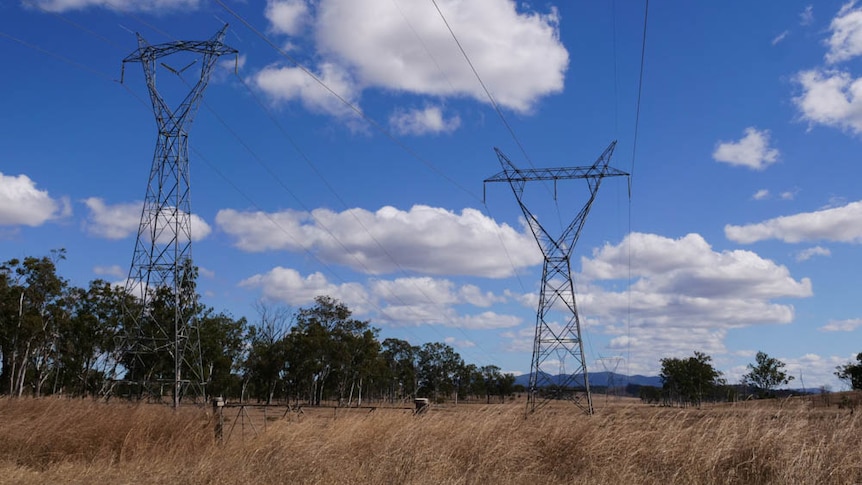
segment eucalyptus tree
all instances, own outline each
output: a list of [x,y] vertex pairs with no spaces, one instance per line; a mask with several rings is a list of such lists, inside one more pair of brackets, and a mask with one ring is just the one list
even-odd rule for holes
[[451,347],[445,343],[431,342],[422,345],[418,353],[418,366],[417,370],[419,385],[419,392],[431,395],[435,400],[451,396],[456,389],[456,378],[459,370],[464,364],[459,354]]
[[0,305],[3,315],[0,324],[0,352],[2,356],[2,369],[0,377],[3,392],[19,396],[23,394],[25,387],[30,386],[35,395],[40,395],[45,383],[51,375],[50,370],[56,361],[59,335],[59,329],[70,317],[65,299],[69,283],[57,274],[57,263],[65,258],[65,249],[51,251],[51,255],[39,258],[27,257],[22,260],[12,259],[0,264]]
[[700,405],[705,398],[714,394],[719,387],[724,384],[721,373],[713,367],[711,357],[704,353],[695,351],[693,356],[686,359],[672,358],[661,359],[661,369],[660,376],[663,382],[663,388],[668,399],[683,404],[691,404]]
[[742,376],[744,382],[756,388],[762,396],[768,396],[772,390],[781,385],[788,383],[795,378],[789,375],[783,370],[787,365],[783,362],[770,356],[764,352],[758,351],[756,355],[756,364],[748,364],[750,371]]
[[418,385],[417,376],[417,363],[419,348],[404,340],[393,338],[388,338],[383,341],[381,355],[383,363],[381,371],[382,379],[385,383],[386,395],[391,402],[416,397]]
[[849,383],[852,390],[862,390],[862,353],[856,354],[856,362],[850,362],[837,367],[835,373],[836,377]]

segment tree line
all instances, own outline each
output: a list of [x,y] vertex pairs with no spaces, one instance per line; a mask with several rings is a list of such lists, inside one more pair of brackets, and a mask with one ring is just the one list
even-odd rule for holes
[[[318,296],[312,305],[295,310],[263,303],[255,304],[256,316],[254,323],[197,303],[188,311],[197,331],[191,336],[184,361],[183,375],[200,378],[208,395],[265,402],[284,401],[319,405],[325,401],[346,405],[359,405],[364,401],[402,401],[416,398],[501,400],[514,392],[514,375],[504,374],[498,366],[467,364],[451,346],[434,341],[417,346],[397,338],[380,339],[380,332],[370,321],[355,319],[347,305],[327,296]],[[170,392],[175,369],[169,352],[125,352],[121,341],[127,333],[130,313],[141,313],[140,303],[121,287],[97,278],[85,288],[75,287],[58,273],[58,264],[65,259],[65,250],[56,250],[48,256],[11,259],[0,264],[0,395],[61,395],[101,397],[112,395],[144,397],[144,387],[135,387],[134,382],[165,382],[162,392]],[[144,313],[154,318],[170,315],[175,298],[170,288],[156,288]],[[188,287],[180,291],[193,292],[196,272],[193,268]]]
[[[785,371],[786,364],[762,351],[757,352],[754,363],[748,364],[748,372],[744,374],[739,385],[728,385],[721,372],[712,365],[712,357],[702,352],[695,351],[690,358],[662,358],[660,375],[662,387],[628,385],[626,392],[632,395],[639,395],[642,401],[649,403],[682,406],[699,406],[705,402],[733,401],[743,397],[769,398],[776,396],[776,389],[795,379]],[[856,356],[857,362],[851,362],[838,366],[834,374],[840,379],[848,383],[852,390],[862,390],[862,352]]]

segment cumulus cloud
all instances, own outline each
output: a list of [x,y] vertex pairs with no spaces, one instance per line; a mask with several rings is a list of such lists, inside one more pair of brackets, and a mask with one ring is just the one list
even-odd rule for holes
[[123,268],[118,265],[113,265],[109,266],[94,266],[93,271],[96,275],[103,276],[113,276],[118,278],[122,278],[127,276],[127,272]]
[[110,239],[121,239],[129,236],[137,231],[140,221],[142,206],[141,202],[124,203],[109,205],[100,198],[92,197],[83,201],[88,208],[90,212],[84,226],[89,235]]
[[[518,317],[487,311],[475,313],[464,313],[455,306],[462,305],[482,306],[474,303],[475,291],[467,285],[459,287],[449,280],[424,277],[400,278],[393,280],[376,279],[366,284],[351,282],[336,284],[329,281],[326,276],[318,272],[305,276],[293,269],[277,267],[264,274],[255,275],[242,281],[239,286],[249,288],[259,288],[267,299],[298,306],[309,304],[319,295],[328,295],[343,301],[358,315],[373,315],[375,322],[388,326],[397,327],[431,325],[469,329],[486,329],[507,328],[519,325],[522,321]],[[491,300],[503,300],[487,293],[484,298]]]
[[862,54],[862,9],[855,6],[856,1],[852,0],[844,5],[830,23],[831,37],[826,41],[829,50],[825,56],[826,63],[833,64],[851,59]]
[[862,326],[862,319],[858,318],[857,319],[835,320],[828,322],[827,324],[820,328],[820,330],[828,332],[851,332]]
[[174,10],[194,10],[200,5],[200,0],[30,0],[23,3],[27,6],[32,6],[48,12],[61,12],[91,8],[105,8],[125,12],[162,12]]
[[[141,218],[142,202],[121,203],[111,205],[106,203],[101,199],[94,196],[83,201],[89,210],[89,214],[84,224],[85,231],[92,236],[110,239],[122,239],[137,233]],[[202,240],[210,234],[212,228],[199,216],[191,214],[191,221],[192,241]],[[163,211],[157,221],[156,234],[162,234],[165,229],[173,226],[177,215],[170,211]],[[153,231],[147,230],[148,235]]]
[[267,66],[252,76],[251,83],[263,91],[276,102],[280,103],[298,100],[311,112],[331,115],[343,118],[353,117],[357,114],[338,97],[355,106],[358,104],[358,93],[355,82],[345,69],[335,63],[322,63],[315,75],[321,82],[315,80],[300,68],[274,65]]
[[797,243],[805,241],[830,241],[852,243],[862,243],[862,200],[837,207],[787,216],[783,216],[757,223],[742,225],[725,225],[725,234],[728,239],[740,243],[747,244],[770,239],[775,239],[790,243]]
[[770,130],[760,131],[753,127],[747,127],[745,131],[745,136],[737,142],[720,142],[713,153],[713,158],[717,161],[747,167],[756,170],[762,170],[778,160],[779,150],[769,147]]
[[791,277],[788,269],[749,251],[740,250],[716,252],[699,234],[690,234],[676,240],[653,234],[633,233],[617,245],[607,244],[595,250],[590,258],[582,258],[583,276],[593,281],[626,279],[631,275],[636,280],[625,293],[608,292],[594,284],[583,289],[579,299],[583,308],[591,315],[617,317],[630,311],[637,319],[637,326],[685,329],[724,329],[754,324],[791,322],[794,313],[792,305],[771,303],[773,299],[793,297],[799,298],[812,296],[811,282],[806,277],[798,281]]
[[368,310],[368,306],[365,302],[369,299],[367,292],[359,283],[346,283],[339,285],[330,283],[322,273],[317,272],[304,276],[295,270],[278,266],[264,274],[258,274],[245,279],[238,284],[242,287],[261,289],[264,297],[271,300],[299,306],[311,303],[317,296],[327,295],[342,301],[356,312],[360,314]]
[[265,16],[270,23],[272,32],[279,34],[296,35],[300,33],[309,20],[309,10],[308,5],[305,0],[267,0],[267,5],[265,9]]
[[457,115],[447,119],[444,118],[441,108],[433,105],[421,110],[399,110],[391,116],[389,122],[391,127],[394,132],[402,135],[423,135],[433,133],[450,133],[456,130],[460,126],[461,120]]
[[808,248],[799,252],[796,256],[796,260],[801,262],[806,261],[810,259],[815,256],[830,256],[831,252],[829,249],[818,246],[814,247]]
[[[591,257],[581,258],[582,270],[578,298],[581,313],[597,323],[591,329],[611,337],[608,350],[615,352],[628,351],[637,357],[630,364],[633,369],[654,370],[656,356],[680,356],[691,355],[692,350],[700,350],[714,356],[728,352],[723,343],[729,329],[758,325],[790,323],[794,317],[794,306],[775,300],[810,297],[813,293],[811,282],[808,278],[794,279],[787,268],[749,251],[739,250],[716,251],[697,233],[675,239],[653,234],[632,233],[617,245],[607,244],[594,250]],[[628,280],[631,276],[632,281],[625,289],[619,290],[619,282]]]
[[275,213],[243,212],[227,209],[218,212],[216,222],[221,229],[236,239],[236,246],[245,251],[256,252],[272,250],[309,251],[325,262],[341,264],[368,274],[381,274],[406,270],[429,274],[457,274],[498,278],[511,276],[516,269],[541,263],[542,257],[531,236],[504,224],[498,224],[475,209],[465,209],[459,214],[440,208],[417,205],[406,211],[387,206],[373,212],[357,208],[338,213],[327,209],[316,209],[309,213],[289,210]]
[[832,70],[813,69],[801,72],[796,76],[795,80],[802,88],[801,94],[793,98],[794,103],[801,113],[801,118],[811,124],[819,124],[837,128],[857,134],[862,133],[862,79],[853,77],[847,72]]
[[[433,4],[429,2],[393,2],[389,0],[321,0],[308,10],[298,1],[270,1],[265,12],[273,31],[294,35],[307,25],[314,45],[315,57],[352,75],[350,95],[366,89],[378,89],[437,97],[469,97],[482,102],[489,102],[487,96]],[[559,38],[559,15],[554,7],[545,13],[530,11],[510,0],[474,0],[467,2],[445,0],[436,2],[477,71],[499,105],[523,113],[529,112],[541,98],[562,91],[570,56]],[[271,83],[258,83],[260,87],[272,95],[287,100],[298,96],[280,96]],[[298,80],[281,79],[279,90],[298,84]]]
[[460,340],[453,337],[446,337],[444,340],[445,343],[456,348],[471,348],[476,346],[476,344],[469,340]]
[[34,181],[24,174],[16,176],[5,175],[0,171],[0,226],[13,226],[24,225],[33,227],[41,225],[48,221],[61,217],[65,217],[71,214],[71,208],[67,199],[55,199],[50,196],[47,190],[38,190]]

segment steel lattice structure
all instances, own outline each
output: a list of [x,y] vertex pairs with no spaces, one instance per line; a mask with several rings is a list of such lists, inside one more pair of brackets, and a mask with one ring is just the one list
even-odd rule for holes
[[[542,169],[519,169],[498,149],[494,148],[503,170],[483,182],[509,182],[526,220],[544,256],[543,270],[536,322],[528,395],[527,412],[533,412],[554,399],[568,399],[590,415],[593,411],[588,373],[584,355],[581,326],[576,303],[570,258],[602,181],[606,177],[628,176],[630,174],[608,166],[616,144],[614,140],[592,166]],[[524,203],[523,194],[527,181],[553,181],[556,198],[557,180],[583,179],[587,181],[590,193],[589,198],[580,211],[559,237],[552,237]],[[550,310],[562,311],[567,317],[561,329],[556,329],[548,319]],[[542,366],[555,356],[559,359],[561,372],[555,377],[543,370]],[[565,360],[570,357],[576,362],[570,372],[565,370]]]
[[[197,305],[191,252],[192,232],[188,146],[188,130],[198,109],[212,72],[220,56],[239,52],[223,43],[227,24],[210,39],[203,41],[178,41],[150,46],[138,33],[138,49],[123,60],[123,74],[127,63],[138,63],[142,65],[158,129],[158,135],[126,289],[140,306],[126,311],[124,341],[121,345],[121,360],[127,371],[127,377],[152,393],[151,385],[172,383],[173,403],[177,407],[185,385],[192,384],[203,386],[203,375],[199,352],[196,363],[190,365],[186,356],[191,338],[197,330],[193,317]],[[157,62],[177,76],[200,60],[200,77],[176,108],[172,108],[159,92],[156,85]],[[160,59],[182,52],[197,56],[192,63],[179,70],[170,67]],[[153,375],[155,364],[169,359],[173,362],[173,379]],[[183,368],[193,374],[188,380],[183,378]]]

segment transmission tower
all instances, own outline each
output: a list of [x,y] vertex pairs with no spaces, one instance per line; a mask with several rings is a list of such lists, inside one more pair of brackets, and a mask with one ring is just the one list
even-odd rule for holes
[[[199,349],[199,340],[192,338],[198,331],[194,318],[197,302],[191,251],[192,233],[188,147],[188,131],[219,56],[239,53],[223,43],[226,25],[210,39],[203,41],[178,41],[150,46],[138,33],[138,49],[123,60],[123,76],[126,63],[135,62],[142,65],[158,129],[158,136],[126,288],[127,292],[135,297],[135,309],[126,309],[124,341],[121,345],[121,362],[126,368],[128,378],[141,386],[141,392],[153,393],[153,386],[172,384],[173,406],[178,407],[185,386],[198,385],[203,395],[204,377]],[[156,84],[157,63],[185,82],[182,73],[199,62],[200,74],[194,85],[185,84],[191,89],[175,109],[159,93]],[[195,58],[191,63],[180,68],[171,67],[162,59],[182,52]],[[198,354],[188,359],[187,350],[197,343]],[[174,366],[171,373],[158,370],[157,366],[167,367],[168,360]],[[184,379],[184,370],[193,375]]]
[[[576,303],[570,258],[601,183],[605,177],[626,176],[630,174],[608,166],[617,141],[613,141],[592,166],[520,170],[498,149],[494,148],[503,170],[483,182],[509,182],[526,220],[544,256],[543,270],[535,330],[528,395],[527,412],[533,412],[552,400],[569,400],[588,414],[592,414],[593,408],[581,334],[581,327]],[[587,181],[590,193],[588,200],[574,219],[559,237],[553,238],[524,203],[523,196],[526,183],[533,181],[553,181],[555,198],[558,180],[583,179]],[[573,362],[564,373],[555,377],[542,369],[551,367],[553,362],[548,359],[556,355],[561,365],[568,356]],[[564,313],[564,323],[561,327],[551,322],[551,310]]]
[[610,357],[600,357],[597,361],[601,364],[608,376],[607,378],[605,396],[606,394],[606,402],[608,396],[612,391],[614,396],[618,398],[619,396],[616,386],[617,384],[616,380],[617,376],[616,373],[619,366],[625,359],[621,356],[614,356]]

